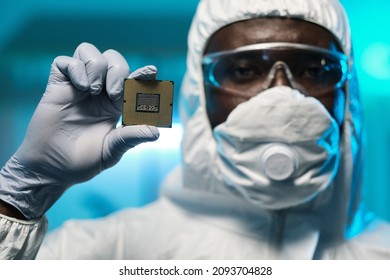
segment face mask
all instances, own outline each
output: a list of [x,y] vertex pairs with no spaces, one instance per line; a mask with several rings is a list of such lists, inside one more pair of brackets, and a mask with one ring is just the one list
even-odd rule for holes
[[215,166],[222,177],[226,185],[236,190],[248,200],[266,209],[281,209],[295,206],[310,200],[330,185],[337,171],[339,162],[339,128],[336,122],[317,99],[310,97],[306,97],[296,90],[284,87],[275,87],[260,93],[246,102],[240,104],[233,110],[226,121],[215,128],[214,133],[217,144],[217,156]]

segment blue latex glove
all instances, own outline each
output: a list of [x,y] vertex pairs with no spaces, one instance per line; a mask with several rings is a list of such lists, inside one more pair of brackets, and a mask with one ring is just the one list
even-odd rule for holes
[[[33,116],[24,140],[20,147],[3,168],[0,172],[0,199],[17,208],[28,219],[38,218],[44,214],[64,192],[70,186],[90,179],[102,171],[116,164],[127,150],[141,143],[158,139],[159,133],[158,128],[144,125],[130,126],[115,128],[122,111],[123,93],[123,81],[131,74],[124,57],[112,49],[102,53],[94,46],[87,43],[80,44],[72,57],[60,56],[55,59],[52,65],[46,90]],[[133,72],[130,77],[142,79],[155,79],[157,70],[154,66],[147,66]]]

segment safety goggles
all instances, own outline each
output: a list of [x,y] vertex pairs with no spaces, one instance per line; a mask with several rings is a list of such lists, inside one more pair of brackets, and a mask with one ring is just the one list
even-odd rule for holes
[[247,92],[251,94],[255,94],[270,87],[279,69],[284,70],[285,75],[292,87],[304,90],[308,92],[314,92],[318,93],[330,91],[343,86],[348,76],[348,60],[347,56],[339,52],[329,50],[309,45],[293,43],[275,42],[277,43],[264,43],[249,45],[230,50],[212,53],[205,55],[203,59],[203,71],[205,84],[230,91],[237,92]]

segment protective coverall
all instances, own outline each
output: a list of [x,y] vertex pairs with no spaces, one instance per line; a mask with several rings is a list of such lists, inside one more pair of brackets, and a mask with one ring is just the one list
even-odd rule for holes
[[[183,82],[181,112],[185,131],[182,145],[183,165],[173,171],[162,184],[161,197],[155,202],[140,208],[123,210],[104,218],[88,221],[69,221],[62,228],[47,236],[39,250],[40,243],[46,231],[46,218],[25,222],[3,216],[0,220],[2,231],[9,233],[1,245],[8,250],[0,253],[3,257],[18,258],[34,258],[38,250],[37,258],[44,259],[302,259],[390,259],[390,226],[364,209],[361,199],[363,185],[361,108],[353,62],[349,24],[343,9],[337,0],[319,0],[315,1],[295,0],[276,1],[272,0],[201,0],[190,30],[188,45],[187,72]],[[317,24],[329,30],[339,40],[344,52],[349,58],[349,78],[346,88],[346,106],[339,145],[340,160],[337,172],[330,186],[309,201],[296,206],[277,210],[265,209],[251,199],[246,188],[232,190],[213,168],[217,147],[206,113],[201,63],[204,49],[209,37],[222,27],[234,22],[261,17],[276,17],[300,19]]]

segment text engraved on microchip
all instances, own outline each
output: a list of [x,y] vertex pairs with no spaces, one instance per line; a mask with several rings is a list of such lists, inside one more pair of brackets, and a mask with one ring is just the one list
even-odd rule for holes
[[160,94],[159,94],[138,93],[137,92],[136,101],[136,112],[141,112],[158,113],[160,110]]

